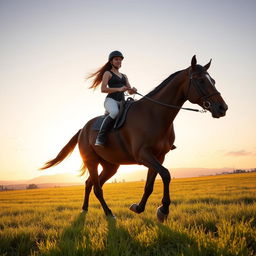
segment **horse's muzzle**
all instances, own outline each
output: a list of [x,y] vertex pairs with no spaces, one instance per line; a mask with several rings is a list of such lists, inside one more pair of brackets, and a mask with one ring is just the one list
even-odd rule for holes
[[228,107],[226,103],[213,103],[211,106],[211,110],[210,108],[212,115],[212,117],[217,118],[218,118],[222,117],[226,115],[226,111],[228,110]]

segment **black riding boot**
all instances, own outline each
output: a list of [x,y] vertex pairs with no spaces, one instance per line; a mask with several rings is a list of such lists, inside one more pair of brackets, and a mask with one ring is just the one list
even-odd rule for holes
[[97,136],[96,140],[95,145],[100,146],[104,146],[106,139],[106,134],[112,127],[114,123],[115,119],[112,119],[109,115],[105,117],[100,128],[100,130]]

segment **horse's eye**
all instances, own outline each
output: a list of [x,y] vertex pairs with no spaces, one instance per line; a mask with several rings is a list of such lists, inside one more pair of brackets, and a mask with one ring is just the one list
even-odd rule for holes
[[198,80],[200,84],[203,84],[204,82],[204,80],[202,79],[200,79]]

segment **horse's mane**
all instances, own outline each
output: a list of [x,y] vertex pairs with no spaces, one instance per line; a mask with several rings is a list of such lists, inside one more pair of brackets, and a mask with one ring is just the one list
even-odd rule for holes
[[160,84],[147,94],[146,93],[146,97],[147,95],[148,97],[153,95],[160,91],[163,87],[167,85],[174,77],[182,71],[181,69],[180,71],[176,71],[176,72],[172,74],[168,77]]

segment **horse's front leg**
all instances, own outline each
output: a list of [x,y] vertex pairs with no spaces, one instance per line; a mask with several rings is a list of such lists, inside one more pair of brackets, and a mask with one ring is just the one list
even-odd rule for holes
[[145,209],[146,204],[149,197],[153,191],[153,188],[156,176],[157,176],[157,172],[152,169],[148,169],[147,179],[146,182],[144,190],[144,193],[141,200],[139,204],[133,204],[130,206],[130,210],[134,212],[139,214],[143,212]]
[[153,170],[161,176],[163,183],[163,193],[162,204],[157,210],[157,217],[160,222],[164,222],[164,220],[168,218],[167,217],[169,213],[170,200],[169,183],[170,185],[171,177],[169,171],[164,167],[162,165],[156,157],[148,150],[144,150],[140,152],[138,161],[143,164],[148,167],[148,168]]
[[86,181],[85,184],[85,189],[84,200],[82,208],[82,211],[86,212],[88,211],[89,199],[90,194],[92,189],[93,184],[92,183],[90,176],[89,177]]
[[[157,173],[154,169],[150,169],[150,167],[148,170],[146,184],[145,183],[144,193],[141,200],[139,204],[133,204],[130,206],[130,210],[134,212],[139,214],[143,212],[145,209],[146,204],[149,197],[152,194],[155,180]],[[158,157],[159,163],[161,163],[162,164],[164,160],[164,155]]]

